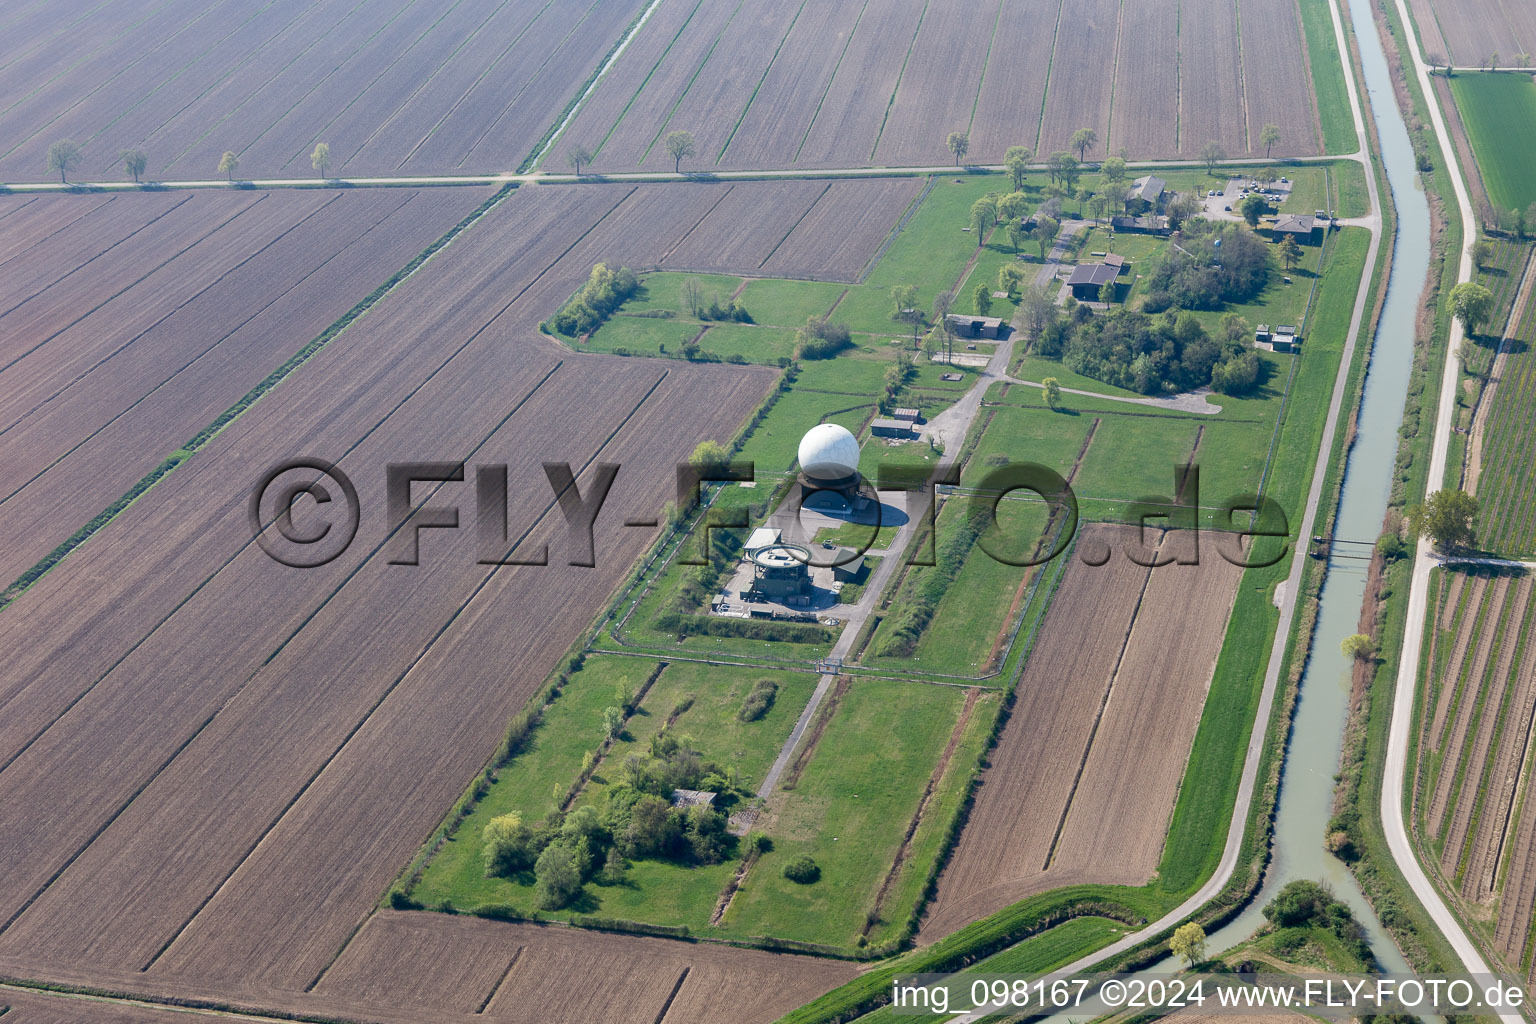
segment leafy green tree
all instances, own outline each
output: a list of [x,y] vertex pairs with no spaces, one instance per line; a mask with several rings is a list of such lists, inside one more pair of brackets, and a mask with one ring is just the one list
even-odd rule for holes
[[783,870],[784,877],[799,884],[807,885],[815,883],[820,878],[821,872],[819,866],[809,856],[801,856],[787,863]]
[[238,167],[239,161],[237,154],[232,151],[225,151],[221,157],[218,167],[219,173],[225,174],[228,181],[232,182],[234,173]]
[[587,164],[593,159],[593,155],[589,148],[584,145],[578,144],[572,146],[567,152],[567,161],[574,169],[575,174],[580,177],[582,173],[582,167]]
[[1270,157],[1272,147],[1281,140],[1281,133],[1278,125],[1270,123],[1263,126],[1260,133],[1259,140],[1266,148],[1266,160]]
[[612,739],[618,738],[623,732],[625,721],[623,710],[619,707],[609,706],[602,711],[605,738]]
[[1467,335],[1475,337],[1482,326],[1487,323],[1493,312],[1493,297],[1489,289],[1475,282],[1468,281],[1455,285],[1450,294],[1450,305],[1455,316],[1460,320]]
[[984,244],[986,235],[997,222],[997,206],[995,198],[988,196],[983,196],[975,201],[970,208],[970,229],[978,236],[977,241],[978,245]]
[[1080,162],[1086,160],[1086,152],[1097,144],[1099,138],[1095,129],[1087,127],[1078,129],[1070,138],[1070,147],[1078,151],[1078,158]]
[[1375,642],[1368,634],[1356,633],[1345,638],[1341,643],[1341,651],[1344,656],[1354,660],[1367,661],[1374,657],[1376,650]]
[[1433,493],[1421,504],[1410,507],[1406,514],[1407,523],[1416,535],[1430,540],[1442,550],[1448,552],[1472,544],[1474,539],[1474,524],[1479,508],[1478,499],[1458,489],[1442,489]]
[[1191,921],[1176,929],[1170,943],[1170,948],[1174,955],[1184,958],[1190,967],[1205,960],[1206,956],[1206,933],[1199,923]]
[[730,462],[730,451],[721,443],[711,440],[704,440],[697,445],[690,456],[689,464],[703,475],[719,475]]
[[990,314],[992,299],[990,288],[986,282],[979,282],[973,293],[973,302],[978,314],[984,317]]
[[136,183],[140,181],[141,176],[147,168],[147,156],[142,149],[124,149],[120,154],[125,172],[131,176]]
[[51,144],[47,152],[46,163],[49,172],[58,174],[61,184],[67,184],[67,174],[81,163],[82,155],[79,143],[67,138],[58,140]]
[[541,910],[557,910],[567,905],[581,889],[582,880],[573,851],[562,844],[550,844],[539,856],[535,865],[535,903]]
[[1037,225],[1034,231],[1034,237],[1039,247],[1041,260],[1045,260],[1060,230],[1060,223],[1050,216],[1042,216],[1037,219]]
[[664,145],[667,153],[674,158],[676,173],[680,173],[681,160],[695,155],[697,149],[694,137],[690,132],[682,130],[671,131],[665,138]]
[[1002,265],[999,269],[997,280],[997,290],[1012,294],[1019,291],[1027,277],[1025,269],[1016,262],[1010,262]]
[[1068,191],[1074,189],[1081,172],[1081,166],[1069,151],[1058,151],[1051,154],[1046,161],[1047,170],[1052,182],[1058,184]]
[[1030,199],[1022,192],[1016,191],[996,199],[999,220],[1018,220],[1024,217],[1030,208]]
[[1005,153],[1004,164],[1011,178],[1014,192],[1019,192],[1023,190],[1029,164],[1034,155],[1032,150],[1022,145],[1008,147]]
[[312,167],[324,178],[328,178],[328,169],[331,157],[329,144],[325,142],[318,142],[311,154]]
[[893,317],[899,318],[903,311],[916,307],[918,303],[918,288],[914,285],[900,285],[892,288],[890,293],[895,307]]
[[492,818],[482,831],[482,857],[486,877],[507,876],[526,870],[534,864],[538,854],[534,830],[523,823],[520,815],[514,812]]
[[1300,262],[1302,254],[1301,248],[1294,237],[1288,235],[1280,243],[1278,248],[1282,264],[1287,272],[1294,271]]
[[1491,241],[1485,237],[1477,237],[1468,247],[1468,251],[1477,269],[1485,269],[1488,263],[1492,260],[1494,253],[1494,248]]
[[1056,410],[1059,406],[1061,398],[1061,389],[1058,378],[1052,377],[1046,377],[1042,383],[1042,396],[1052,410]]
[[946,139],[946,146],[953,155],[955,160],[955,166],[959,167],[962,161],[969,151],[969,138],[967,133],[961,132],[951,132]]
[[1268,210],[1268,203],[1264,198],[1256,193],[1251,193],[1241,201],[1238,208],[1241,215],[1251,228],[1257,228],[1261,217]]
[[1103,161],[1100,167],[1100,172],[1104,181],[1112,186],[1118,186],[1124,181],[1127,175],[1126,161],[1118,156],[1112,156]]

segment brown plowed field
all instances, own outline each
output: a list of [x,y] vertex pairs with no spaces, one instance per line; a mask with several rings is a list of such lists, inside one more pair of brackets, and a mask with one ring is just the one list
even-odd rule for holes
[[[1037,891],[1082,881],[1143,884],[1157,866],[1167,825],[1201,713],[1241,571],[1209,553],[1199,566],[1168,565],[1149,571],[1122,554],[1137,532],[1131,528],[1090,526],[1078,540],[1079,552],[1108,544],[1115,554],[1103,568],[1076,562],[1068,569],[1021,679],[1012,713],[995,750],[965,829],[945,871],[922,933],[936,938]],[[1119,823],[1114,831],[1102,828],[1107,819]]]
[[1502,64],[1511,65],[1516,54],[1531,52],[1536,44],[1536,8],[1519,0],[1413,0],[1411,8],[1426,58],[1436,52],[1462,66],[1476,67],[1494,53],[1502,54]]
[[[656,513],[674,488],[672,467],[703,437],[727,437],[772,383],[765,369],[584,356],[551,346],[534,331],[602,258],[641,263],[690,239],[751,269],[779,246],[803,214],[825,197],[827,224],[868,221],[843,254],[861,268],[897,217],[914,182],[869,182],[805,193],[778,184],[529,187],[512,195],[20,597],[0,618],[10,657],[0,668],[0,814],[31,826],[0,834],[9,883],[0,894],[0,969],[170,996],[208,998],[322,1014],[364,1005],[377,1020],[469,1020],[471,996],[492,1000],[481,1020],[588,1020],[613,994],[574,998],[557,967],[594,937],[574,932],[571,948],[513,942],[483,960],[434,947],[430,934],[365,922],[383,890],[494,748],[504,727],[653,535],[620,524]],[[419,567],[388,565],[382,470],[385,463],[447,458],[509,466],[511,534],[549,545],[551,566],[481,567],[473,530],[423,532]],[[815,968],[766,954],[709,953],[663,941],[614,938],[614,977],[665,988],[637,1019],[653,1021],[676,986],[672,1021],[741,1019],[725,979],[756,972],[776,995],[749,1013],[768,1019],[849,976],[842,964]],[[335,460],[356,482],[364,515],[355,542],[331,564],[308,572],[276,565],[252,543],[244,513],[251,483],[273,461],[298,453]],[[571,462],[585,491],[597,460],[623,466],[597,525],[597,569],[567,568],[563,523],[538,463],[548,458]],[[372,194],[382,225],[434,196],[394,191],[306,196],[340,267],[367,217],[324,221],[337,204]],[[398,960],[415,957],[459,970],[401,996]],[[277,235],[271,269],[297,296],[310,278]],[[259,294],[231,293],[214,308],[256,324],[271,313]],[[470,482],[415,496],[472,509]],[[740,194],[740,218],[707,222],[726,193]],[[377,282],[347,273],[323,290],[352,294]],[[497,978],[517,945],[528,946],[498,989]],[[631,1003],[600,1019],[628,1019]]]
[[[1093,155],[1100,157],[1117,150],[1118,142],[1109,135],[1110,101],[1117,87],[1115,66],[1120,40],[1121,0],[1083,0],[1065,5],[1062,27],[1058,30],[1037,153],[1042,154],[1068,149],[1070,136],[1080,128],[1096,129],[1099,140]],[[1144,52],[1138,54],[1138,63],[1150,57]]]
[[[1172,152],[1178,148],[1178,134],[1181,122],[1180,61],[1141,62],[1137,61],[1135,84],[1127,80],[1116,92],[1111,118],[1108,148],[1098,147],[1100,153],[1113,153],[1123,149],[1131,153]],[[1137,48],[1163,53],[1180,53],[1180,0],[1151,0],[1147,2],[1125,5],[1123,30],[1124,40]],[[1208,61],[1190,61],[1197,68],[1208,67]],[[1175,116],[1170,117],[1170,97],[1174,98],[1172,109]]]
[[1243,77],[1244,67],[1238,41],[1237,7],[1228,0],[1180,0],[1179,51],[1182,58],[1186,53],[1193,59],[1180,61],[1179,124],[1178,151],[1192,159],[1211,141],[1221,141],[1233,153],[1245,148],[1248,136]]
[[[920,193],[923,182],[915,177],[874,183],[839,181],[833,183],[761,267],[764,275],[840,281],[854,281],[890,232],[889,215],[900,216]],[[882,217],[868,217],[870,209],[880,209]]]
[[[1421,742],[1423,763],[1415,799],[1422,808],[1427,802],[1429,835],[1423,838],[1436,849],[1444,883],[1467,904],[1469,913],[1490,918],[1489,907],[1498,900],[1492,944],[1508,965],[1518,967],[1531,930],[1533,880],[1536,876],[1536,809],[1531,798],[1533,719],[1536,715],[1536,646],[1530,633],[1536,618],[1536,583],[1521,574],[1445,572],[1441,580],[1442,598],[1435,646],[1430,653],[1429,692],[1438,696],[1444,728],[1428,727]],[[1462,673],[1466,675],[1454,717],[1447,712]],[[1457,632],[1451,632],[1458,599],[1466,601]],[[1480,626],[1477,619],[1479,607],[1486,609]]]
[[1009,146],[1022,145],[1034,150],[1039,133],[1041,112],[1057,33],[1057,23],[1063,12],[1073,9],[1062,0],[1002,0],[991,56],[981,87],[971,131],[971,149],[977,159],[999,161]]
[[[1273,156],[1305,155],[1320,152],[1320,140],[1314,111],[1315,101],[1304,85],[1311,77],[1297,72],[1308,67],[1308,58],[1303,48],[1298,8],[1294,2],[1247,2],[1240,4],[1241,38],[1248,122],[1248,146],[1242,148],[1252,152],[1264,153],[1258,137],[1265,124],[1276,124],[1282,137],[1274,146]],[[1334,69],[1319,69],[1319,73],[1331,73]]]
[[[719,201],[663,262],[664,266],[682,269],[727,271],[732,268],[760,269],[802,219],[830,188],[829,182],[796,180],[731,186],[731,191]],[[894,212],[887,226],[902,214],[900,210]],[[878,238],[869,247],[871,251],[878,245]]]
[[[929,5],[881,130],[873,161],[885,165],[942,164],[950,156],[944,141],[949,131],[969,131],[982,77],[988,65],[988,51],[993,43],[989,26],[998,19],[999,0],[952,0]],[[999,54],[999,60],[1016,59],[1010,54]]]
[[19,98],[0,114],[0,180],[33,180],[44,176],[44,153],[54,138],[72,136],[86,149],[82,177],[119,177],[118,151],[139,146],[150,155],[149,177],[213,177],[220,153],[232,149],[241,156],[240,174],[257,177],[310,172],[308,153],[318,139],[330,142],[333,170],[354,174],[392,173],[414,156],[419,169],[446,170],[465,162],[478,173],[514,170],[525,160],[643,9],[641,0],[584,0],[553,4],[540,0],[496,0],[490,3],[433,4],[422,0],[279,0],[259,6],[173,1],[156,5],[108,3],[64,32],[29,21],[16,56],[0,66],[0,94]]
[[13,580],[121,494],[384,280],[452,227],[489,194],[480,189],[268,194],[259,199],[182,194],[183,203],[140,234],[90,263],[88,275],[71,275],[0,321],[0,329],[14,325],[29,350],[0,373],[0,469],[9,485],[0,492],[0,533],[11,539],[0,559],[0,577]]

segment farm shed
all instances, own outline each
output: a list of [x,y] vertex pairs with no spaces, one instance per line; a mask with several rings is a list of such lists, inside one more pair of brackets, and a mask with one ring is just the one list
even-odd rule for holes
[[1277,219],[1272,229],[1272,241],[1278,242],[1288,236],[1295,238],[1300,244],[1314,244],[1320,231],[1317,220],[1313,215],[1281,214]]
[[1255,346],[1272,351],[1288,353],[1296,351],[1300,344],[1300,339],[1296,334],[1296,327],[1289,325],[1278,325],[1272,329],[1266,324],[1260,324],[1255,331]]
[[1122,267],[1100,263],[1085,263],[1075,267],[1067,283],[1074,297],[1082,301],[1099,301],[1102,290],[1105,285],[1114,283],[1118,278]]
[[912,437],[912,423],[906,420],[883,418],[877,418],[871,422],[870,430],[872,436],[878,437],[906,439]]
[[892,417],[897,420],[911,421],[911,423],[918,423],[921,419],[920,409],[907,407],[900,407],[893,410]]
[[1116,216],[1110,219],[1111,227],[1118,232],[1158,234],[1168,234],[1170,230],[1169,220],[1166,216],[1156,215],[1144,215],[1142,216]]
[[956,314],[947,314],[946,319],[957,337],[976,339],[998,339],[1003,336],[1004,321],[999,318]]

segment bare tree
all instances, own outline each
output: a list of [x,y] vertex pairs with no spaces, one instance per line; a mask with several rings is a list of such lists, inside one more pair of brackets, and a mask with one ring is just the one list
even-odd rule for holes
[[1036,340],[1055,319],[1057,315],[1057,307],[1048,291],[1037,284],[1033,284],[1022,292],[1015,319],[1015,323],[1030,341]]
[[1222,144],[1214,140],[1207,143],[1201,150],[1200,157],[1207,167],[1208,173],[1214,174],[1217,164],[1227,159],[1227,153]]
[[956,297],[955,292],[947,290],[939,293],[935,298],[933,306],[933,317],[937,325],[941,326],[944,334],[946,350],[946,361],[952,363],[954,332],[953,324],[949,321],[949,315],[953,307]]
[[51,144],[48,150],[46,159],[47,169],[51,172],[59,174],[61,184],[67,184],[67,174],[79,164],[82,158],[80,146],[72,140],[67,138],[58,140]]
[[137,183],[147,167],[147,155],[140,149],[126,149],[121,151],[120,157],[123,162],[125,173],[129,174],[133,179]]
[[582,173],[582,167],[593,159],[593,154],[586,146],[578,144],[572,146],[567,153],[567,160],[574,169],[576,175],[580,177]]
[[669,133],[666,137],[664,143],[667,152],[675,159],[675,172],[680,173],[681,160],[696,154],[696,143],[692,134],[687,131],[678,130]]

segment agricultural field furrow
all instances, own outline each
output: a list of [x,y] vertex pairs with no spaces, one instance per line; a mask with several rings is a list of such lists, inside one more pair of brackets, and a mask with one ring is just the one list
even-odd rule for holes
[[[1480,621],[1486,607],[1487,593],[1483,588],[1468,584],[1463,586],[1462,591],[1455,603],[1451,627],[1455,642],[1450,650],[1444,678],[1438,690],[1439,699],[1430,729],[1430,741],[1437,750],[1443,743],[1447,727],[1446,722],[1459,691],[1459,685],[1468,669],[1468,661],[1475,649],[1473,624]],[[1462,627],[1463,622],[1467,623],[1467,628]]]
[[119,73],[124,65],[153,52],[168,39],[187,31],[197,31],[198,14],[207,14],[207,6],[188,0],[170,0],[149,8],[125,6],[119,19],[105,19],[106,23],[43,51],[49,59],[36,68],[20,62],[0,72],[0,95],[15,98],[0,110],[0,139],[8,140],[0,154],[0,166],[26,166],[30,173],[21,181],[44,175],[44,155],[50,140],[44,134],[51,130],[61,133],[75,130],[67,111],[83,90],[88,93]]
[[1118,143],[1109,134],[1110,105],[1116,86],[1115,66],[1120,40],[1120,20],[1123,8],[1122,0],[1086,0],[1063,8],[1063,23],[1058,31],[1037,153],[1045,154],[1068,149],[1071,136],[1082,127],[1096,130],[1099,142],[1090,156],[1101,159],[1107,152],[1118,152]]
[[1501,902],[1495,933],[1495,943],[1510,961],[1517,964],[1529,953],[1528,939],[1536,909],[1536,798],[1532,798],[1532,775],[1529,770],[1522,786],[1522,801],[1517,810],[1519,817],[1519,829],[1511,838],[1512,846],[1509,857],[1509,874],[1503,887],[1504,896]]
[[[747,186],[735,185],[730,193],[713,208],[662,264],[670,268],[721,272],[758,270],[796,225],[829,188],[829,183],[822,181],[784,181]],[[897,210],[881,220],[888,225],[901,214]],[[742,230],[749,223],[751,230]]]
[[[1125,5],[1123,34],[1126,48],[1122,53],[1106,151],[1113,154],[1122,151],[1135,156],[1177,153],[1183,105],[1189,101],[1181,94],[1181,68],[1187,65],[1197,68],[1208,68],[1215,62],[1206,59],[1207,51],[1199,51],[1201,59],[1184,62],[1181,52],[1181,31],[1195,28],[1205,20],[1192,16],[1184,22],[1182,12],[1191,6],[1180,0],[1155,0]],[[1145,52],[1180,55],[1178,59],[1145,60]]]
[[761,268],[769,276],[849,281],[855,279],[887,236],[893,219],[898,218],[922,190],[922,179],[910,178],[865,182],[834,182]]
[[[544,671],[521,671],[509,682],[507,664],[527,663],[536,637],[538,660],[550,665],[585,623],[580,609],[593,607],[649,541],[650,531],[624,530],[618,523],[657,510],[674,490],[673,468],[694,446],[690,437],[661,440],[663,426],[683,406],[700,412],[697,437],[726,437],[760,399],[772,374],[703,366],[672,371],[601,455],[631,469],[623,491],[610,496],[610,527],[599,530],[598,573],[556,571],[557,587],[537,569],[497,571],[464,602],[383,702],[159,960],[154,971],[235,980],[232,964],[282,986],[304,985],[323,968],[454,796],[494,749],[506,721],[540,684]],[[562,528],[549,519],[535,537],[551,538],[551,562],[560,557]],[[360,592],[366,620],[377,626],[377,588]],[[329,908],[323,916],[304,912],[315,905]]]
[[618,125],[632,103],[636,101],[671,50],[692,23],[694,16],[703,17],[704,0],[661,0],[635,36],[630,41],[620,58],[602,77],[570,123],[557,138],[557,148],[545,162],[557,169],[564,168],[563,150],[579,144],[595,154],[596,169],[606,169],[605,142]]
[[[741,0],[706,0],[688,22],[686,32],[676,39],[607,136],[600,153],[602,168],[636,168],[667,169],[674,161],[661,149],[660,136],[675,128],[694,129],[682,124],[669,126],[668,119],[675,107],[705,74],[706,65],[720,53],[718,40],[748,8]],[[710,136],[707,124],[699,126],[700,153],[708,153]],[[725,130],[720,130],[714,146],[723,144]]]
[[[273,246],[268,264],[288,259],[306,275],[285,292],[258,265],[239,268],[188,306],[209,305],[202,319],[172,318],[139,337],[15,431],[0,436],[0,463],[11,466],[16,450],[31,464],[42,454],[54,453],[37,476],[16,472],[12,489],[0,497],[0,530],[29,542],[11,546],[4,563],[12,579],[139,479],[378,285],[385,268],[403,266],[478,204],[486,192],[466,189],[380,196],[370,202],[361,194],[344,196],[337,213],[356,220],[351,230],[327,235],[325,222],[304,223],[294,234],[292,246]],[[242,323],[234,319],[235,304],[218,300],[219,290],[262,297],[263,308]],[[159,348],[162,367],[146,377],[142,353]]]
[[[521,80],[521,75],[506,73],[522,63],[505,63],[506,53],[533,33],[536,26],[553,22],[560,34],[552,40],[541,40],[548,49],[525,51],[527,63],[536,68],[533,55],[547,56],[585,11],[580,5],[505,2],[496,8],[486,5],[479,10],[480,21],[464,38],[448,38],[454,47],[428,72],[419,60],[401,60],[351,109],[349,129],[325,136],[338,158],[337,174],[347,174],[349,166],[386,166],[391,158],[400,163],[422,142],[427,132],[486,75],[499,79]],[[492,120],[482,109],[478,121],[483,124]],[[304,163],[289,162],[297,170],[307,166],[308,149]],[[442,138],[438,144],[451,143],[451,138]],[[568,11],[563,20],[555,11]]]
[[1509,58],[1529,50],[1536,39],[1536,14],[1520,3],[1509,3],[1504,0],[1427,0],[1421,4],[1415,3],[1414,14],[1427,57],[1432,51],[1462,66],[1474,67],[1482,65],[1490,55],[1497,53]]
[[1502,580],[1496,580],[1484,588],[1473,641],[1469,646],[1467,658],[1461,663],[1456,684],[1450,693],[1450,704],[1444,727],[1439,733],[1439,768],[1429,809],[1429,820],[1436,833],[1443,837],[1448,816],[1454,807],[1454,788],[1457,781],[1457,766],[1461,759],[1467,731],[1478,706],[1489,662],[1497,655],[1497,631],[1493,628],[1500,614],[1505,590]]
[[[999,0],[951,0],[929,6],[885,120],[872,161],[878,164],[913,165],[942,163],[949,154],[944,144],[948,131],[970,132],[973,111],[994,40],[991,28],[999,18]],[[1000,60],[1015,59],[1013,54],[1000,54]]]
[[[920,23],[933,0],[895,0],[878,8],[869,7],[842,55],[834,75],[794,162],[803,167],[830,167],[868,164]],[[955,128],[934,132],[935,149],[942,158],[944,136]]]
[[1247,126],[1245,121],[1243,63],[1238,40],[1237,6],[1225,0],[1179,0],[1180,91],[1179,96],[1179,152],[1188,157],[1196,157],[1209,142],[1217,141],[1234,153],[1246,148]]
[[1515,801],[1529,743],[1533,716],[1536,712],[1536,653],[1530,641],[1532,623],[1536,620],[1536,603],[1531,600],[1532,586],[1524,580],[1524,618],[1513,622],[1517,632],[1511,643],[1520,648],[1518,661],[1511,665],[1509,679],[1510,695],[1508,709],[1501,726],[1497,758],[1485,768],[1488,789],[1463,888],[1469,898],[1483,900],[1492,896],[1503,879],[1498,876],[1500,861],[1512,838],[1508,833],[1514,819]]
[[744,96],[742,117],[723,153],[708,154],[721,168],[790,167],[830,85],[840,59],[867,4],[845,0],[804,0],[799,16],[785,38],[777,60],[770,67],[749,104]]
[[0,268],[21,254],[111,201],[115,197],[101,196],[76,198],[43,195],[34,197],[10,196],[12,211],[5,217],[3,232],[0,232]]
[[[254,10],[241,10],[239,4],[213,4],[181,26],[145,58],[129,61],[108,77],[99,78],[92,89],[79,95],[79,79],[72,75],[60,82],[58,90],[43,98],[62,107],[60,121],[27,140],[26,150],[34,153],[38,167],[44,162],[44,150],[58,129],[73,135],[92,155],[87,164],[93,175],[125,176],[117,152],[138,142],[136,138],[108,150],[112,138],[121,134],[115,121],[138,104],[159,106],[162,86],[171,81],[179,91],[196,88],[196,78],[227,71],[230,61],[238,61],[240,54],[259,47],[301,13],[297,4],[286,2],[262,6]],[[227,62],[219,66],[209,60]],[[213,165],[205,169],[212,176]]]
[[1439,23],[1434,0],[1409,0],[1409,9],[1421,43],[1422,50],[1426,57],[1432,54],[1445,58],[1449,52]]
[[[329,85],[331,79],[371,41],[398,47],[408,43],[414,18],[420,17],[421,0],[366,0],[361,5],[343,6],[328,4],[313,8],[313,14],[294,22],[265,48],[263,60],[250,66],[248,72],[228,77],[142,138],[141,147],[154,154],[163,174],[206,174],[226,148],[242,155],[317,89]],[[257,177],[276,170],[246,158],[246,173]],[[325,105],[333,113],[346,99],[336,98]]]
[[999,163],[1009,146],[1021,145],[1035,151],[1049,75],[1055,75],[1053,55],[1059,33],[1058,18],[1066,18],[1070,27],[1076,7],[1061,0],[1003,0],[990,58],[981,86],[971,130],[971,149],[974,160]]
[[1265,125],[1274,124],[1280,129],[1280,139],[1273,147],[1272,156],[1292,156],[1316,153],[1320,148],[1312,91],[1309,87],[1312,75],[1332,74],[1332,69],[1309,69],[1303,46],[1298,12],[1294,0],[1244,0],[1239,5],[1244,84],[1248,117],[1247,136],[1226,142],[1233,156],[1243,152],[1262,154],[1266,152],[1259,135]]
[[1455,804],[1445,829],[1442,862],[1452,875],[1460,874],[1463,869],[1463,853],[1468,830],[1474,825],[1474,815],[1481,813],[1486,789],[1486,766],[1499,741],[1505,703],[1511,688],[1511,667],[1519,635],[1518,626],[1523,620],[1522,588],[1516,584],[1506,588],[1495,628],[1498,639],[1494,658],[1490,657],[1483,679],[1478,682],[1478,693],[1462,749],[1457,752],[1455,770],[1460,776],[1459,782],[1453,782],[1456,792]]
[[[226,437],[267,424],[284,431],[261,457],[233,472],[254,476],[288,452],[291,440],[328,433],[341,451],[374,429],[426,379],[544,273],[552,260],[568,247],[570,231],[586,232],[621,201],[627,191],[572,187],[526,202],[520,192],[508,197],[491,218],[458,240],[439,258],[427,262],[406,288],[398,289],[304,365],[301,376],[288,381],[281,409],[262,401],[219,437],[219,450],[226,450]],[[89,563],[96,558],[112,560],[122,553],[98,537],[33,586],[13,606],[26,615],[0,615],[0,636],[25,619],[45,624],[69,656],[66,664],[39,649],[36,657],[14,658],[0,668],[0,739],[8,745],[21,730],[15,695],[25,689],[45,702],[43,724],[130,651],[186,594],[188,580],[204,580],[219,563],[198,547],[211,538],[189,523],[123,566],[94,573]],[[78,683],[71,687],[33,685],[42,666],[51,662]],[[493,286],[499,299],[490,307],[469,303],[469,298]],[[201,509],[207,501],[188,494],[169,506]],[[535,345],[536,364],[548,367],[558,361],[556,355]],[[119,517],[126,523],[148,511],[141,500]],[[74,588],[96,586],[90,603],[80,602]],[[432,347],[414,343],[423,336],[436,339]],[[183,469],[167,479],[168,487],[183,475]],[[200,524],[207,518],[201,512],[191,519]]]
[[[0,950],[31,950],[123,969],[142,969],[226,880],[309,779],[317,774],[398,681],[487,570],[476,564],[476,537],[470,530],[423,540],[419,568],[393,566],[382,546],[388,527],[381,519],[360,529],[356,549],[375,553],[353,566],[338,591],[331,580],[300,578],[248,544],[147,643],[12,766],[8,797],[27,795],[13,775],[50,746],[92,750],[106,763],[132,754],[150,764],[175,756],[148,784],[129,771],[76,800],[70,828],[92,828],[96,808],[115,812],[117,802],[132,794],[133,802],[0,940]],[[509,466],[509,522],[522,524],[542,514],[555,497],[542,482],[541,458],[583,467],[659,380],[614,360],[607,365],[557,371],[551,378],[526,370],[507,385],[513,416],[490,404],[473,419],[466,415],[456,445],[444,437],[444,454]],[[424,411],[493,371],[484,360],[464,359],[415,395],[386,426],[337,463],[356,475],[361,498],[377,509],[384,502],[383,479],[363,466],[424,456],[420,435],[429,426]],[[169,704],[138,695],[151,648],[197,634],[219,623],[252,636],[205,660],[205,672],[228,683],[183,694],[163,686]],[[558,418],[588,386],[611,396],[603,411],[590,411],[557,445],[519,451],[519,438]],[[82,900],[102,891],[143,894],[124,898],[128,913],[95,919],[78,911]],[[379,599],[407,575],[413,600],[381,608]],[[289,610],[283,622],[249,619],[251,612],[281,603]],[[178,842],[189,821],[201,822],[195,843]],[[231,798],[248,811],[238,817],[220,813]],[[276,757],[288,767],[282,773],[261,771]],[[526,569],[522,588],[537,584],[538,569]],[[91,922],[82,928],[60,928],[60,921]]]
[[[1069,567],[1019,682],[1013,711],[992,753],[965,830],[939,881],[938,891],[923,924],[924,933],[941,936],[1020,898],[1031,887],[1040,888],[1048,857],[1090,741],[1090,735],[1134,620],[1149,571],[1119,554],[1135,533],[1128,528],[1094,526],[1083,529],[1079,549],[1111,548],[1116,554],[1105,566],[1095,567],[1076,561]],[[1086,637],[1073,624],[1095,622],[1091,635]]]
[[[341,162],[353,155],[363,140],[403,101],[420,78],[411,69],[436,69],[458,41],[478,30],[483,23],[486,5],[464,0],[452,0],[423,10],[419,5],[350,57],[292,109],[273,121],[261,137],[242,150],[242,158],[252,167],[268,168],[274,174],[312,173],[310,154],[315,144],[324,140],[333,146],[334,157]],[[221,147],[215,137],[208,137],[178,162],[181,167],[216,164]],[[498,10],[507,0],[491,0]]]
[[[801,11],[800,0],[772,4],[744,3],[721,33],[694,80],[677,97],[664,126],[658,121],[651,130],[650,151],[640,163],[647,169],[666,169],[672,162],[658,138],[673,130],[687,130],[697,141],[698,156],[687,161],[691,165],[713,166],[719,154],[726,148],[752,96]],[[783,136],[774,166],[789,166],[796,140]],[[618,134],[610,143],[613,158],[623,161]],[[787,59],[800,60],[802,55],[790,53]]]
[[[1052,862],[1073,867],[1103,866],[1106,881],[1143,885],[1158,868],[1169,818],[1184,774],[1243,569],[1205,551],[1199,566],[1167,565],[1152,569],[1142,604],[1066,817]],[[1135,759],[1125,758],[1130,750],[1141,752]],[[1114,830],[1103,827],[1108,820],[1116,823]]]
[[[46,238],[44,250],[31,249],[24,258],[11,261],[6,265],[3,282],[0,286],[0,317],[10,313],[51,286],[81,269],[188,201],[189,196],[168,194],[139,197],[119,197]],[[10,350],[17,343],[13,340],[5,349]]]

